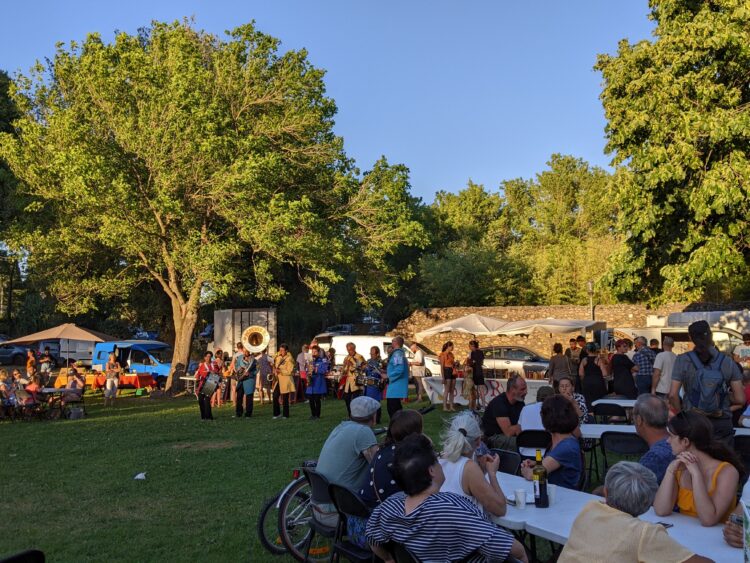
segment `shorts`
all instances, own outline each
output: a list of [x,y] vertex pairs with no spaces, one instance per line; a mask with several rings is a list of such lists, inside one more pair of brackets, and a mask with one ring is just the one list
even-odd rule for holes
[[452,367],[444,367],[443,370],[443,379],[446,380],[452,380],[456,379],[456,377],[454,371]]
[[475,368],[473,375],[474,385],[477,386],[486,386],[485,380],[482,369],[478,369],[477,371]]
[[114,378],[110,379],[107,379],[105,384],[104,397],[108,399],[110,398],[114,399],[116,397],[118,386],[118,380]]

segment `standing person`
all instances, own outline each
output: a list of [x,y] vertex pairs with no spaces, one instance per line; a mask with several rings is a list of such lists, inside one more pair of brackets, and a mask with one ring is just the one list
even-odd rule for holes
[[[294,361],[289,353],[287,344],[280,344],[278,352],[274,358],[274,374],[275,376],[273,384],[273,418],[278,419],[282,418],[289,419],[289,395],[295,391],[293,379]],[[283,402],[283,416],[281,410],[281,405]]]
[[638,394],[650,393],[652,384],[654,361],[656,356],[653,351],[647,345],[646,337],[638,336],[634,342],[636,351],[633,357],[633,361],[639,368],[635,378]]
[[576,338],[569,338],[569,347],[565,351],[565,355],[570,362],[570,370],[572,374],[577,374],[580,361],[580,357],[581,349],[578,347]]
[[236,381],[235,388],[236,399],[235,404],[235,418],[241,418],[243,415],[243,401],[244,403],[244,416],[248,418],[252,416],[254,404],[254,395],[257,383],[258,365],[254,356],[240,343],[239,344],[242,350],[242,354],[234,363],[233,367]]
[[[562,343],[555,343],[553,346],[553,354],[550,359],[547,374],[551,385],[557,391],[559,380],[563,377],[571,377],[573,367],[573,363],[568,355],[563,353]],[[570,339],[571,345],[575,345],[575,339]]]
[[627,355],[628,347],[628,342],[624,339],[619,339],[615,344],[616,353],[612,356],[611,365],[613,376],[613,388],[614,394],[633,400],[637,398],[638,392],[635,382],[635,375],[638,371],[638,368]]
[[309,350],[309,346],[305,343],[296,358],[297,370],[298,376],[295,377],[295,402],[303,400],[305,396],[305,390],[307,383],[308,373],[310,370],[310,364],[312,360],[312,356]]
[[528,389],[526,382],[521,376],[515,375],[509,378],[505,392],[492,399],[488,405],[482,418],[482,425],[485,436],[485,441],[491,448],[495,448],[516,451],[516,437],[522,430],[518,423]]
[[403,347],[404,340],[401,336],[397,336],[392,339],[392,344],[391,351],[388,358],[387,369],[388,386],[387,391],[387,408],[389,417],[402,408],[401,400],[406,398],[408,393],[408,389],[409,367]]
[[105,369],[105,374],[106,378],[104,394],[104,404],[105,408],[107,405],[114,406],[114,402],[117,394],[118,388],[119,378],[121,371],[121,367],[114,352],[110,354]]
[[347,415],[351,416],[350,404],[352,400],[362,394],[361,388],[356,382],[356,378],[359,371],[365,365],[365,359],[361,354],[357,353],[355,344],[350,342],[346,344],[347,354],[342,363],[342,376],[345,377],[344,392],[344,397],[347,410]]
[[256,361],[258,362],[258,372],[261,380],[259,385],[257,386],[260,396],[261,405],[265,404],[264,396],[264,392],[268,395],[268,402],[272,402],[272,384],[270,377],[273,373],[273,366],[267,352],[267,349],[263,349],[256,357]]
[[33,349],[27,349],[26,368],[26,374],[28,379],[35,373],[36,369],[36,361]]
[[664,336],[662,343],[664,350],[656,355],[654,362],[651,389],[651,393],[656,395],[663,399],[667,400],[671,386],[671,378],[673,369],[677,356],[673,351],[674,341],[670,336]]
[[[689,336],[694,345],[694,350],[678,355],[673,368],[671,388],[669,395],[669,403],[676,412],[683,410],[698,410],[708,417],[714,428],[714,438],[730,447],[734,444],[730,404],[743,405],[745,400],[741,373],[737,364],[716,349],[713,343],[711,329],[706,321],[696,321],[687,328]],[[683,391],[682,400],[679,394],[681,387]]]
[[453,352],[454,345],[451,341],[447,341],[443,346],[438,358],[441,368],[444,388],[443,411],[455,411],[453,402],[455,390],[455,375],[454,370],[455,358]]
[[734,347],[733,352],[733,359],[745,370],[750,370],[750,333],[745,333],[742,335],[743,343]]
[[579,368],[579,376],[581,383],[582,393],[586,399],[587,404],[590,408],[593,402],[607,394],[607,389],[601,364],[601,358],[598,354],[598,345],[594,342],[586,344],[588,355],[582,358]]
[[634,345],[634,344],[632,340],[626,338],[625,340],[627,349],[626,352],[627,357],[628,357],[632,362],[635,354]]
[[306,389],[306,396],[308,396],[311,413],[310,420],[319,420],[321,413],[321,398],[327,394],[327,387],[326,376],[330,368],[330,365],[326,356],[317,345],[312,345],[310,349],[312,359],[310,365],[309,379],[309,384]]
[[42,387],[46,387],[49,383],[51,370],[53,361],[49,346],[45,346],[44,351],[40,360],[40,380]]
[[226,384],[223,376],[224,366],[224,357],[222,349],[217,349],[215,352],[213,364],[213,372],[221,377],[221,382],[211,398],[211,406],[221,407],[223,404],[223,395],[226,389]]
[[649,342],[649,348],[653,351],[655,355],[657,355],[663,351],[661,347],[660,349],[659,343],[660,344],[658,339],[652,338]]
[[409,364],[411,372],[411,376],[414,378],[417,395],[417,401],[422,401],[423,397],[423,379],[425,375],[425,363],[424,354],[414,341],[409,347],[413,354],[413,359]]
[[[236,374],[240,366],[240,363],[244,355],[245,350],[242,342],[236,342],[236,350],[231,362],[230,373],[230,379],[229,383],[230,387],[230,399],[236,408],[238,398],[237,393],[238,390],[237,383],[238,378]],[[239,399],[243,399],[240,396]]]
[[212,352],[206,352],[202,361],[195,374],[196,380],[196,392],[202,420],[213,420],[210,397],[203,394],[202,390],[207,378],[213,371]]
[[469,342],[470,351],[469,356],[470,367],[472,368],[473,382],[478,395],[479,405],[481,409],[486,409],[486,384],[483,370],[484,356],[484,352],[479,349],[479,343],[476,339]]
[[[370,357],[366,363],[365,368],[366,377],[375,382],[367,382],[364,387],[364,396],[372,398],[380,403],[383,397],[382,388],[380,384],[383,379],[383,362],[380,353],[380,348],[377,346],[372,346],[370,350]],[[376,414],[376,424],[379,424],[381,420],[381,409],[379,408]]]

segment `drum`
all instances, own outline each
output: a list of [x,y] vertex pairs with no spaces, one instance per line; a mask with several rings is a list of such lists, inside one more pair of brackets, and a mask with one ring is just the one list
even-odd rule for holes
[[208,375],[203,386],[201,390],[201,394],[208,396],[212,396],[219,386],[221,381],[221,376],[211,373],[213,374]]

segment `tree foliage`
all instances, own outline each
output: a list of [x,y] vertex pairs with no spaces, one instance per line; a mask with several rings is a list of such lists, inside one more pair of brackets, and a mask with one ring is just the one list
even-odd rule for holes
[[21,115],[14,123],[16,135],[0,135],[0,151],[22,183],[20,190],[32,200],[14,232],[14,244],[29,251],[31,268],[56,272],[51,288],[65,312],[80,313],[97,307],[97,297],[113,298],[140,284],[156,281],[170,300],[176,337],[173,370],[186,362],[201,296],[207,291],[225,295],[248,270],[254,296],[275,301],[285,296],[284,277],[289,268],[317,300],[326,300],[329,288],[344,278],[342,273],[355,272],[360,295],[393,294],[401,272],[389,271],[385,258],[403,244],[419,244],[423,236],[421,226],[408,215],[406,170],[381,161],[359,181],[332,130],[335,103],[325,96],[323,72],[309,64],[305,50],[279,53],[279,42],[249,24],[237,28],[222,39],[192,28],[188,22],[159,23],[135,36],[119,33],[112,44],[105,44],[97,34],[89,35],[83,44],[60,45],[48,69],[37,64],[29,77],[18,78],[13,96]]
[[621,298],[674,300],[684,298],[698,298],[711,283],[728,283],[741,278],[746,288],[750,268],[750,160],[750,8],[744,0],[699,1],[695,0],[651,0],[651,17],[657,22],[653,41],[621,42],[616,56],[600,55],[596,68],[603,73],[604,87],[601,96],[607,119],[607,148],[613,155],[613,164],[618,165],[615,196],[622,207],[618,228],[627,238],[613,265],[609,280]]

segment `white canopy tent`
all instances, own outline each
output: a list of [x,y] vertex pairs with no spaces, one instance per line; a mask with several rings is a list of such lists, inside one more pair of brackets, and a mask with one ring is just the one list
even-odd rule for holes
[[426,337],[441,333],[450,332],[459,332],[474,335],[486,335],[497,334],[498,330],[508,323],[494,318],[476,314],[470,314],[434,326],[428,329],[415,334],[416,340],[422,340]]
[[550,319],[540,319],[521,321],[516,321],[508,323],[493,332],[492,335],[527,335],[536,331],[549,333],[562,334],[576,332],[584,333],[590,331],[606,329],[606,322],[590,320],[562,319],[548,318]]

